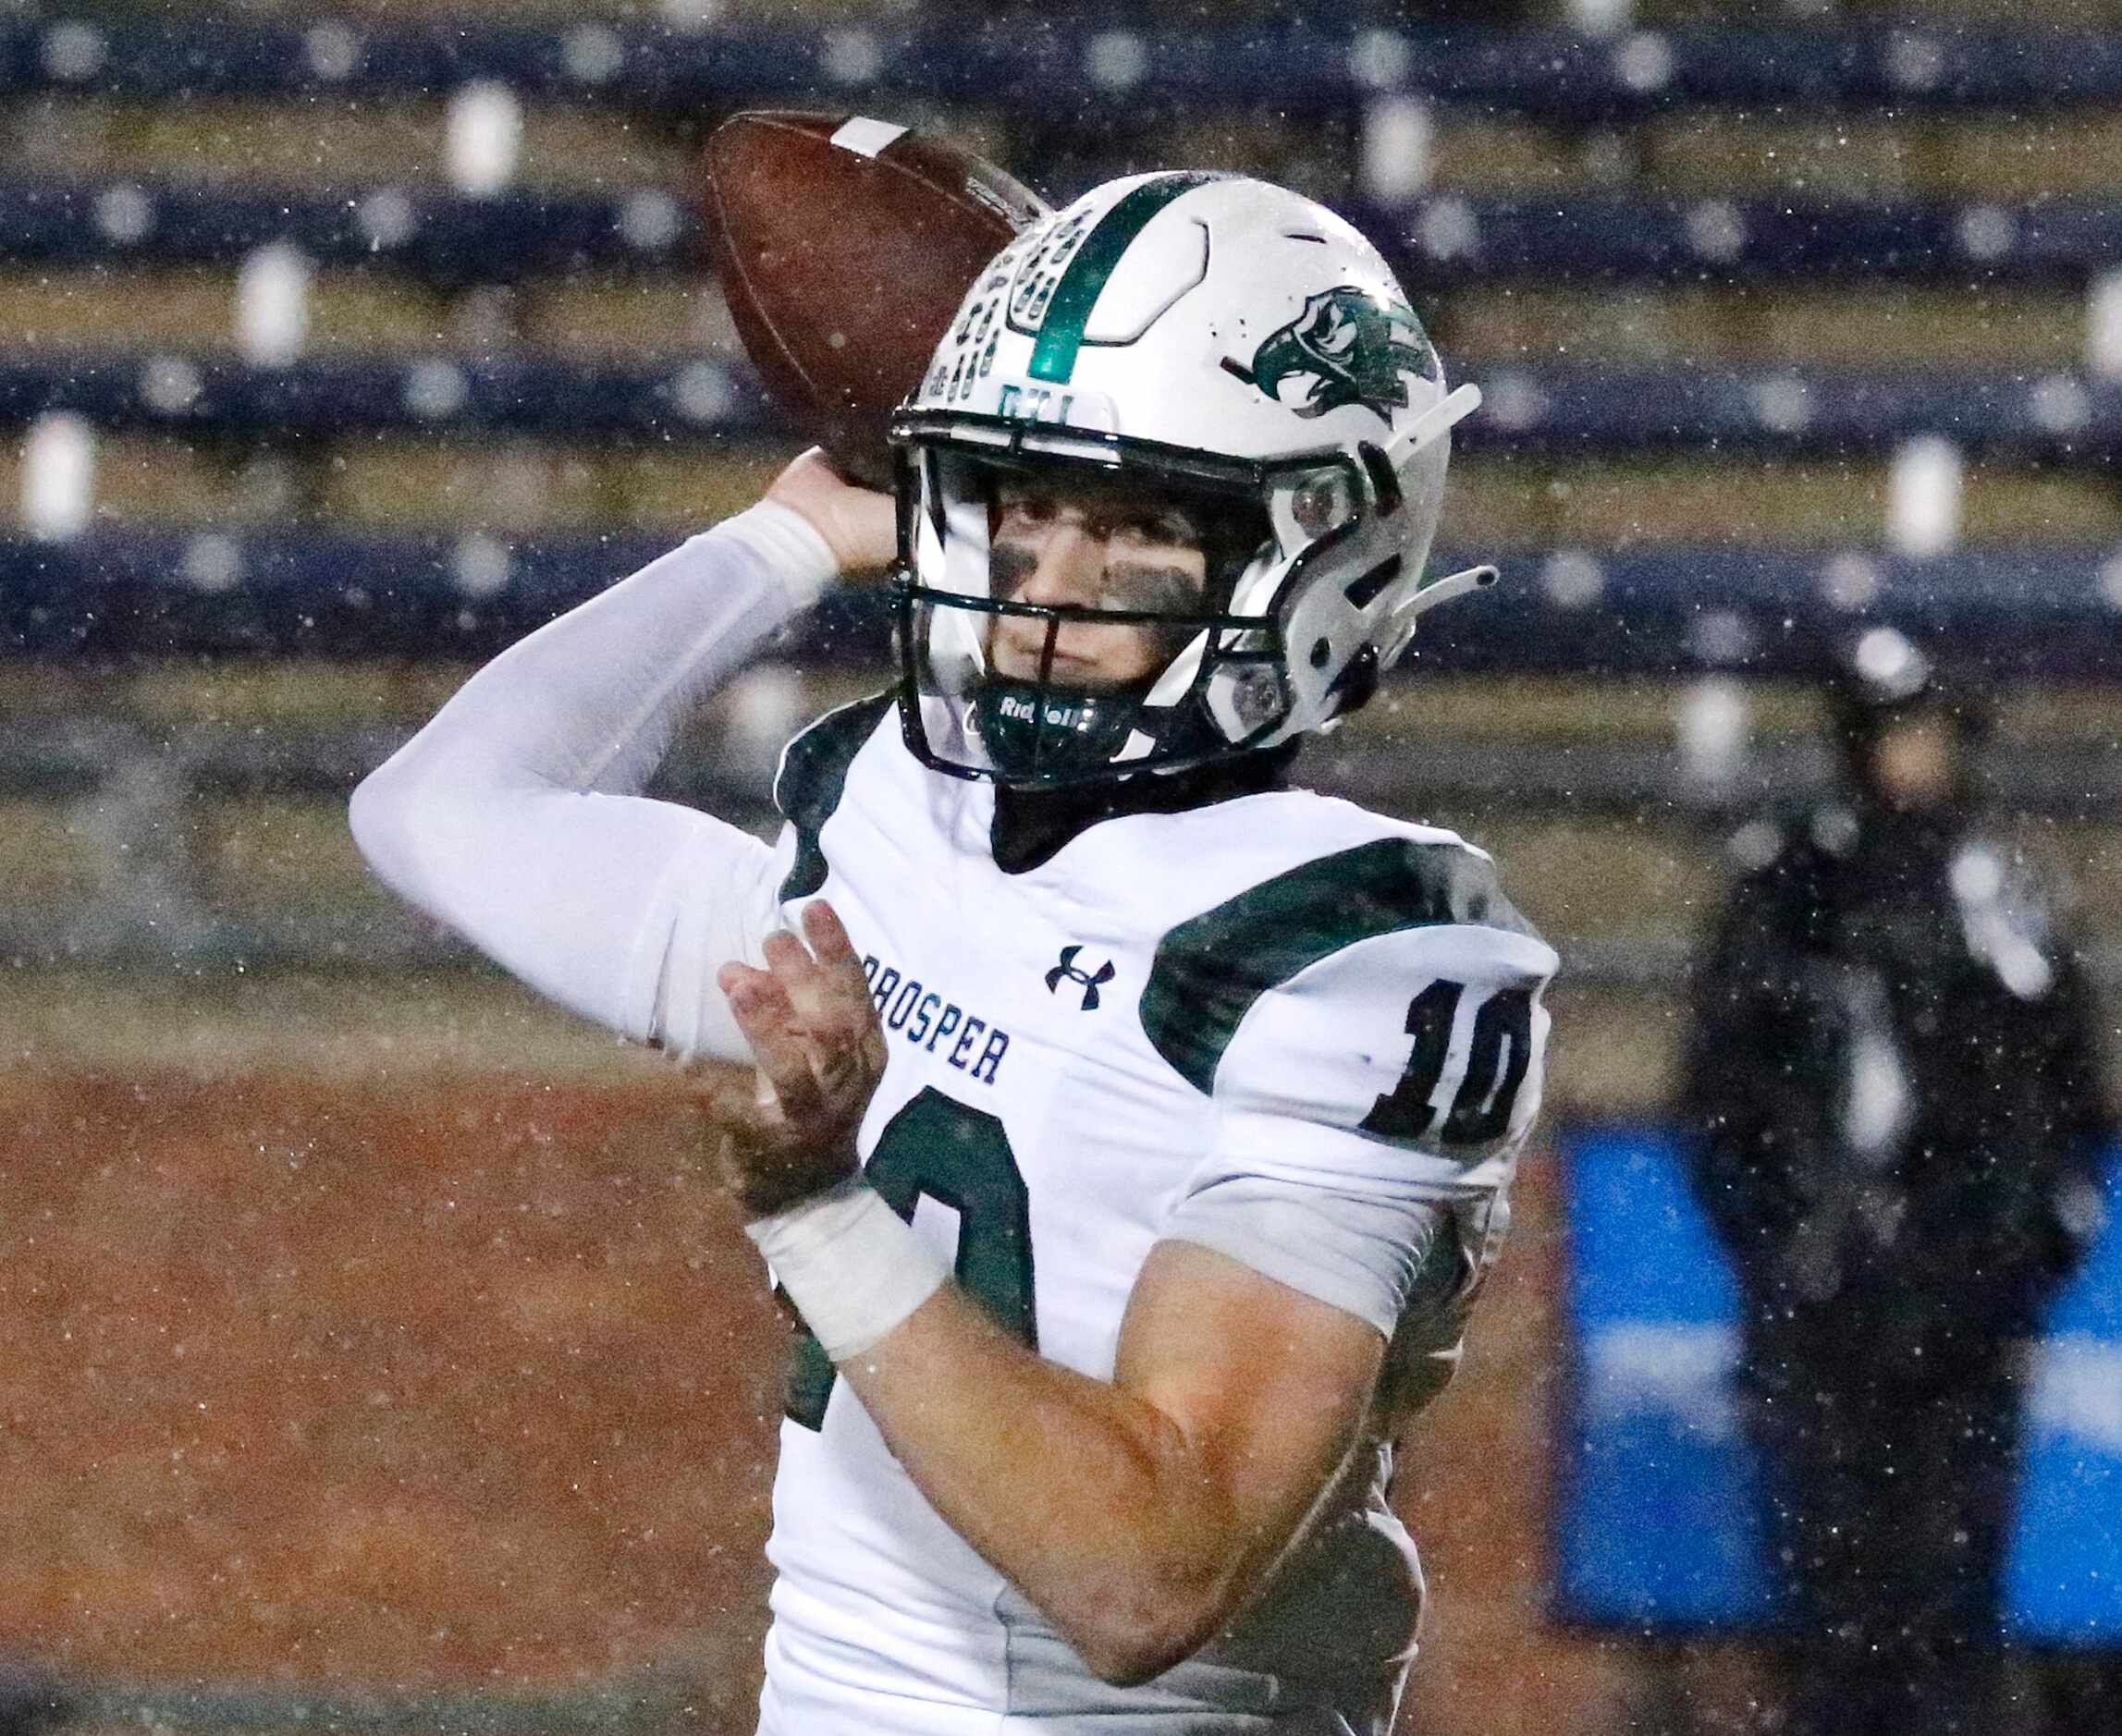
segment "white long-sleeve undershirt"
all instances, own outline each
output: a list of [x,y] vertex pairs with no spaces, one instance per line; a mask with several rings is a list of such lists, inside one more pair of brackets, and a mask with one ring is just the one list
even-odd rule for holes
[[769,846],[707,813],[639,795],[686,717],[791,616],[810,605],[838,571],[828,547],[800,514],[766,502],[694,538],[497,656],[354,793],[349,817],[359,849],[384,883],[551,999],[633,1039],[660,1043],[677,1054],[743,1060],[749,1054],[713,977],[732,958],[755,962],[777,917],[777,887],[788,866]]

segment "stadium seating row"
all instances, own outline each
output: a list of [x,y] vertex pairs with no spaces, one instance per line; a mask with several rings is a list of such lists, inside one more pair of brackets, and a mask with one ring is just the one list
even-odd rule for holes
[[[1572,197],[1633,185],[1687,200],[1885,198],[2005,203],[2104,195],[2122,135],[2122,116],[2098,105],[2045,109],[2037,125],[2005,111],[1669,106],[1637,116],[1584,122],[1407,96],[1383,98],[1342,115],[1208,102],[1158,115],[1127,102],[1094,128],[1072,128],[1069,110],[1027,116],[1008,108],[1005,88],[979,102],[943,104],[915,92],[772,90],[668,115],[523,99],[490,79],[431,92],[362,98],[198,97],[176,103],[95,89],[19,96],[0,108],[9,174],[58,179],[182,180],[252,188],[459,184],[460,169],[476,169],[478,191],[510,183],[581,192],[682,182],[701,130],[737,105],[862,109],[948,130],[1060,197],[1123,168],[1177,165],[1252,172],[1339,202],[1352,194],[1401,202],[1429,189],[1470,195]],[[469,117],[513,111],[507,177],[488,141],[459,163],[459,132]]]
[[[386,654],[342,666],[313,660],[122,663],[99,678],[105,706],[82,715],[78,676],[48,665],[0,664],[9,727],[0,733],[0,954],[19,962],[129,962],[216,972],[302,961],[430,967],[469,961],[366,876],[343,826],[344,793],[461,679],[456,639],[402,661]],[[1401,684],[1306,754],[1305,776],[1337,792],[1460,826],[1497,850],[1566,953],[1571,999],[1670,989],[1686,971],[1695,925],[1715,902],[1723,836],[1749,809],[1821,789],[1829,767],[1806,694],[1778,682],[1688,684],[1656,676],[1586,681],[1521,677],[1437,680],[1433,670]],[[2122,843],[2110,705],[2003,683],[1985,782],[2046,862],[2066,868],[2098,918],[2097,968],[2122,982],[2113,916],[2122,906]],[[792,678],[785,666],[763,666],[721,696],[657,788],[765,833],[774,825],[765,787],[780,740],[807,715],[882,683],[871,662]],[[1664,1012],[1638,1009],[1632,1043],[1655,1035]],[[1706,759],[1687,744],[1723,732]],[[1452,660],[1442,638],[1422,663]]]
[[[1979,643],[1992,679],[2037,669],[2049,678],[2114,678],[2122,600],[2122,559],[2102,546],[2005,546],[1920,560],[1881,554],[1661,544],[1606,553],[1484,550],[1514,581],[1481,605],[1478,631],[1459,638],[1446,622],[1426,637],[1429,661],[1450,669],[1790,673],[1809,666],[1815,626],[1851,611],[1882,609],[1955,643]],[[102,527],[68,542],[0,538],[0,646],[17,654],[175,654],[275,650],[324,655],[479,656],[492,652],[660,553],[668,539],[639,532],[508,542],[481,532],[448,538],[317,531],[247,534]],[[887,606],[873,593],[832,597],[784,649],[798,661],[885,661]]]
[[1150,31],[1069,19],[1026,32],[1006,15],[794,32],[595,19],[545,29],[483,24],[364,29],[341,21],[280,25],[201,18],[99,21],[70,16],[0,22],[0,92],[95,89],[158,97],[228,94],[430,92],[484,78],[543,97],[666,108],[773,92],[892,92],[966,99],[1028,82],[1128,95],[1132,102],[1269,103],[1285,108],[1336,108],[1400,91],[1576,118],[1647,113],[1682,103],[1999,106],[2101,102],[2122,96],[2122,37],[2078,31],[2014,31],[1924,28],[1631,31],[1613,38],[1546,31],[1403,31],[1344,17],[1211,31],[1172,27]]
[[[40,350],[0,353],[0,423],[18,426],[52,412],[71,412],[97,425],[292,440],[391,431],[708,441],[789,431],[765,402],[748,368],[738,359],[698,357],[660,361],[556,360],[537,354],[432,355],[411,361],[303,357],[280,364],[251,363],[220,353],[142,355]],[[1874,449],[1935,434],[1969,447],[2096,460],[2122,444],[2122,383],[2068,370],[2030,378],[2023,371],[1974,367],[1871,373],[1786,369],[1758,373],[1557,366],[1484,369],[1485,414],[1465,424],[1456,439],[1471,453],[1505,442],[1515,450],[1621,450],[1709,446],[1796,454]]]
[[[1298,31],[1238,21],[1185,35],[1075,21],[1034,33],[930,18],[902,44],[877,20],[774,34],[620,19],[267,24],[184,13],[18,19],[0,26],[0,84],[124,136],[142,124],[216,128],[210,97],[320,125],[369,99],[423,103],[445,120],[421,179],[349,182],[330,150],[271,188],[80,172],[0,182],[0,314],[19,336],[0,356],[0,424],[27,430],[19,458],[0,458],[26,531],[6,559],[35,607],[16,643],[263,643],[264,622],[312,649],[351,636],[379,535],[422,619],[467,649],[610,576],[608,532],[681,522],[746,491],[788,431],[766,410],[707,281],[679,166],[716,107],[786,95],[978,111],[1002,70],[1128,96],[1128,125],[1158,120],[1173,96],[1238,126],[1342,131],[1339,169],[1370,189],[1357,214],[1392,242],[1448,352],[1489,397],[1465,433],[1454,530],[1470,546],[1509,545],[1557,609],[1603,596],[1637,632],[1688,630],[1687,666],[1775,666],[1773,612],[1826,589],[1837,605],[1924,594],[1956,623],[2047,598],[2010,631],[2021,640],[2114,619],[2107,551],[2122,516],[2103,478],[2122,433],[2122,217],[2105,199],[1838,199],[1833,174],[1789,173],[1803,197],[1731,198],[1674,190],[1642,140],[1584,159],[1592,176],[1661,189],[1544,197],[1429,192],[1432,101],[1455,119],[1664,128],[1711,159],[1732,143],[1717,126],[1764,118],[1837,132],[1881,95],[1953,140],[1996,124],[2035,82],[2087,126],[2122,80],[2122,37],[1917,28],[1771,31],[1637,29],[1605,37],[1389,31],[1358,8]],[[639,139],[575,194],[518,182],[524,101]],[[1293,72],[1271,117],[1245,114],[1263,65]],[[1573,628],[1560,642],[1619,667],[1649,639],[1598,647]],[[107,562],[88,606],[54,599],[53,575],[91,576]],[[2098,634],[2058,648],[2059,668],[2103,670]],[[2030,541],[2032,553],[1949,554],[1962,538]],[[1180,128],[1213,153],[1250,150],[1199,118]],[[1710,573],[1709,625],[1675,617]],[[1773,538],[1773,553],[1736,553],[1716,536]],[[1538,661],[1530,621],[1501,655]],[[218,150],[240,164],[247,136],[224,132]],[[1716,485],[1682,472],[1703,460],[1723,468]],[[1891,556],[1848,553],[1883,530]],[[1719,611],[1751,595],[1741,632]],[[612,479],[637,461],[652,485]]]
[[[1962,280],[1969,275],[2079,280],[2113,270],[2122,255],[2122,211],[2107,201],[2046,201],[2031,204],[1666,199],[1592,194],[1557,201],[1439,195],[1392,204],[1357,203],[1345,214],[1387,248],[1411,279],[1435,287],[1512,275],[1555,280],[1685,278],[1712,269],[1724,281],[1836,276]],[[264,245],[288,245],[320,266],[388,266],[445,286],[513,283],[558,272],[681,269],[699,264],[705,246],[695,214],[668,191],[649,186],[601,196],[514,190],[483,195],[385,187],[349,191],[34,180],[0,183],[0,261],[70,267],[237,263]]]

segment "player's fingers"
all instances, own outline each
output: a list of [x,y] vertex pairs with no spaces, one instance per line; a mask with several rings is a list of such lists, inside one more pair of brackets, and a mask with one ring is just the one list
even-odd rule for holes
[[882,1042],[877,1011],[860,960],[841,922],[829,904],[820,899],[805,906],[802,918],[804,934],[815,954],[822,995],[821,1015],[829,1020],[835,1037],[862,1050],[865,1060],[875,1057],[881,1067]]
[[770,486],[766,496],[802,514],[831,549],[843,576],[851,578],[887,570],[897,557],[898,544],[895,505],[890,495],[850,483],[835,470],[821,449],[812,448],[787,467]]
[[791,935],[778,933],[768,937],[765,947],[768,968],[763,972],[736,961],[724,966],[717,978],[735,1010],[739,992],[754,993],[761,1005],[773,1006],[785,1001],[791,1014],[791,1029],[798,1037],[809,1037],[829,1020],[817,970],[801,941]]
[[883,1042],[869,994],[842,927],[836,921],[816,932],[838,955],[828,971],[796,935],[779,932],[766,941],[767,972],[733,963],[720,974],[740,1028],[752,1045],[761,1076],[776,1094],[788,1121],[804,1126],[859,1115],[884,1068]]
[[820,1093],[813,1070],[810,1041],[782,983],[771,974],[749,971],[733,981],[728,992],[731,1011],[758,1064],[779,1101],[783,1115],[790,1122],[800,1122],[817,1109]]
[[803,1022],[797,1009],[793,1019],[782,1009],[793,1007],[786,986],[771,971],[763,971],[739,961],[730,961],[720,968],[716,976],[742,1032],[753,1045],[754,1061],[761,1059],[754,1032],[764,1020],[774,1019],[788,1026],[791,1034],[801,1036]]
[[863,962],[836,911],[822,899],[805,906],[802,919],[805,935],[815,955],[818,971],[829,985],[837,1004],[872,1009],[868,980],[864,974]]
[[768,970],[785,984],[792,988],[813,982],[819,975],[820,967],[803,939],[791,931],[777,930],[767,937],[763,949]]
[[802,1024],[820,1030],[835,1022],[833,1008],[834,981],[822,968],[802,938],[791,931],[776,931],[765,943],[765,954],[769,970],[784,987]]
[[828,971],[843,972],[850,966],[859,977],[861,962],[844,925],[828,900],[817,899],[807,904],[801,914],[804,935],[820,964]]
[[733,1004],[741,990],[747,985],[762,984],[771,980],[770,973],[740,961],[732,960],[720,967],[717,973],[717,983],[724,994]]
[[793,967],[811,962],[811,953],[802,939],[793,931],[779,927],[767,936],[763,949],[768,968],[778,973]]

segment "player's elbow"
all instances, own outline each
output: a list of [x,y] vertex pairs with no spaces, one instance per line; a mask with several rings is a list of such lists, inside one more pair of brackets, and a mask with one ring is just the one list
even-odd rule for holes
[[1142,1653],[1131,1646],[1110,1656],[1085,1656],[1085,1661],[1094,1676],[1103,1683],[1116,1688],[1130,1689],[1147,1683],[1184,1659],[1184,1654],[1168,1657]]
[[369,774],[354,789],[348,804],[348,827],[361,853],[373,870],[387,880],[389,865],[405,852],[405,803],[399,785],[387,765]]
[[1194,1656],[1213,1637],[1219,1624],[1165,1619],[1147,1623],[1110,1624],[1110,1631],[1083,1634],[1074,1643],[1086,1667],[1106,1684],[1127,1689],[1147,1683]]
[[393,760],[372,773],[356,787],[349,802],[348,826],[362,857],[380,881],[400,895],[418,903],[424,836],[437,822],[433,802],[423,795],[420,782]]
[[1137,1687],[1192,1657],[1227,1628],[1255,1588],[1262,1551],[1234,1515],[1178,1501],[1167,1502],[1163,1523],[1131,1532],[1123,1525],[1094,1568],[1086,1564],[1046,1588],[1055,1595],[1042,1606],[1091,1672],[1111,1686]]
[[1153,1598],[1113,1597],[1078,1614],[1063,1630],[1087,1668],[1102,1681],[1116,1687],[1140,1686],[1190,1658],[1222,1631],[1230,1617],[1222,1600],[1175,1595],[1168,1587]]

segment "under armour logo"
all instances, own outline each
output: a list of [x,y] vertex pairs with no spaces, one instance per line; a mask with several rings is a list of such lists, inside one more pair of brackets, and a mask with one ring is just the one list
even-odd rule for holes
[[1061,949],[1059,963],[1046,974],[1045,981],[1049,992],[1058,992],[1059,984],[1065,979],[1083,984],[1082,1010],[1094,1010],[1100,1005],[1099,987],[1116,975],[1116,967],[1110,960],[1098,966],[1095,973],[1079,969],[1074,961],[1083,949],[1081,945],[1073,944]]

